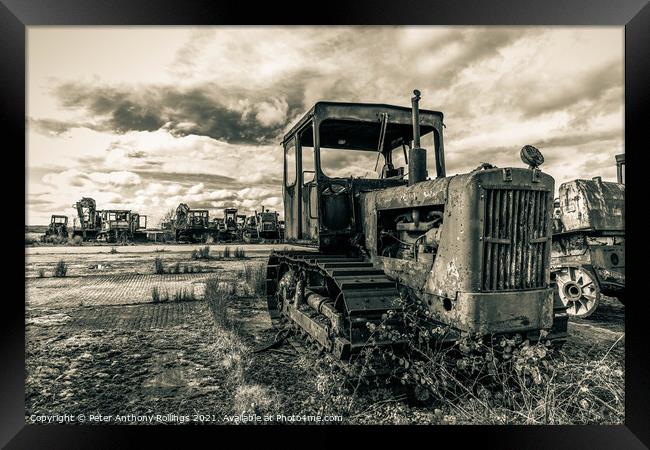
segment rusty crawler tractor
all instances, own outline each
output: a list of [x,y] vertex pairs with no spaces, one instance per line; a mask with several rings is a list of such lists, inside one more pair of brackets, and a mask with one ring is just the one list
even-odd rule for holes
[[101,227],[101,220],[100,211],[97,211],[95,199],[84,197],[72,206],[77,210],[79,225],[77,228],[76,224],[76,219],[73,228],[73,236],[81,236],[84,241],[92,241],[96,239]]
[[605,182],[599,177],[588,180],[575,180],[559,185],[559,197],[555,202],[555,209],[553,225],[552,264],[552,278],[556,284],[561,301],[567,306],[567,313],[572,316],[584,318],[592,314],[597,308],[602,295],[617,297],[623,304],[625,285],[625,210],[624,155],[616,155],[618,183]]
[[[402,299],[425,305],[436,322],[450,325],[457,330],[484,334],[518,333],[531,338],[539,337],[540,330],[547,330],[550,337],[561,341],[566,337],[567,317],[560,304],[554,319],[554,302],[549,270],[554,179],[538,169],[544,157],[532,146],[522,148],[522,156],[529,168],[497,168],[485,163],[472,172],[449,177],[445,176],[442,112],[418,109],[420,93],[415,90],[411,108],[390,105],[319,102],[284,136],[284,200],[287,240],[316,244],[319,251],[284,251],[271,253],[267,268],[267,299],[273,321],[287,320],[340,360],[347,360],[368,345],[369,328],[385,319],[391,325],[390,310],[400,315]],[[330,170],[323,162],[331,149],[372,152],[384,160],[377,179],[328,177]],[[426,149],[420,148],[420,137],[433,132],[436,179],[427,179]],[[403,167],[396,168],[393,162],[402,152],[407,156],[408,181]],[[313,159],[314,179],[306,180],[303,168],[307,158]],[[399,335],[371,346],[401,346]]]
[[263,206],[261,212],[255,211],[255,214],[246,218],[246,223],[242,235],[244,242],[249,243],[260,242],[269,240],[274,241],[279,241],[282,239],[278,217],[278,213],[274,211],[265,210]]
[[177,242],[206,242],[210,233],[209,210],[191,210],[187,204],[182,203],[177,207],[174,220],[172,226],[175,238]]
[[129,210],[100,210],[101,222],[101,227],[96,238],[99,241],[103,241],[109,243],[126,243],[132,241],[146,241],[146,226],[147,216],[134,213]]
[[45,242],[51,237],[56,237],[62,240],[68,238],[68,229],[67,225],[68,221],[68,217],[61,215],[52,215],[50,223],[42,239],[43,242]]
[[239,215],[237,214],[238,210],[235,208],[225,208],[223,219],[219,224],[219,241],[230,242],[234,242],[240,240],[245,220],[245,216]]

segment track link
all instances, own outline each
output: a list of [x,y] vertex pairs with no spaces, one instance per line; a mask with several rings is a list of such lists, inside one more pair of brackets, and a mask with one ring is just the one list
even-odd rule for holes
[[[272,321],[275,327],[283,326],[280,319],[284,318],[301,332],[303,336],[313,340],[325,351],[332,354],[339,360],[347,360],[370,345],[374,346],[401,345],[403,341],[369,341],[371,334],[367,323],[386,323],[385,315],[389,310],[398,311],[400,307],[397,301],[400,296],[395,282],[387,277],[383,271],[361,257],[304,251],[272,252],[267,269],[267,300]],[[286,280],[290,280],[288,293]]]

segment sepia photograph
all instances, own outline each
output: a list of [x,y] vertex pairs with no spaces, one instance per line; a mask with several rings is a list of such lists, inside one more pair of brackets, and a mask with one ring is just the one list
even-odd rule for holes
[[623,425],[625,421],[625,27],[617,26],[36,26],[25,29],[25,369],[24,420],[25,424],[102,425]]

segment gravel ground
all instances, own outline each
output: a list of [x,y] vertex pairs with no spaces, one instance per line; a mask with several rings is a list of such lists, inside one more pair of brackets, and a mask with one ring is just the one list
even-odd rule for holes
[[[26,423],[42,421],[45,416],[69,414],[77,424],[80,413],[87,423],[270,423],[302,423],[299,419],[305,415],[318,416],[327,423],[454,423],[446,417],[452,412],[433,406],[418,406],[405,401],[403,391],[392,389],[373,389],[352,394],[339,388],[329,360],[288,342],[270,350],[256,351],[274,341],[277,331],[272,328],[264,298],[245,295],[242,288],[228,307],[234,324],[226,329],[216,324],[209,306],[202,300],[203,286],[209,276],[218,276],[220,280],[240,286],[243,282],[238,274],[245,264],[264,265],[264,257],[238,261],[209,261],[210,273],[153,275],[151,271],[154,254],[118,254],[93,255],[71,255],[73,276],[64,278],[28,278],[26,297]],[[623,362],[624,352],[624,307],[613,299],[604,299],[595,317],[570,322],[570,336],[563,350],[565,355],[576,360],[596,360],[607,354]],[[197,301],[151,303],[152,286],[171,290],[195,286]],[[52,267],[61,254],[27,256],[26,270],[35,273],[39,267]],[[167,260],[191,262],[187,253],[161,252]],[[107,264],[111,267],[100,274],[89,266]]]

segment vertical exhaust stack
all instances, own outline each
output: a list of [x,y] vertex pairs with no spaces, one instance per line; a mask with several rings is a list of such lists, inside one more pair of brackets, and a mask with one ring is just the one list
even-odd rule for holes
[[416,183],[426,180],[427,176],[426,157],[426,150],[420,147],[420,134],[419,111],[419,102],[421,94],[419,90],[413,90],[414,96],[411,100],[412,104],[413,147],[409,149],[409,161],[408,168],[409,172],[408,179],[408,185],[410,186]]

